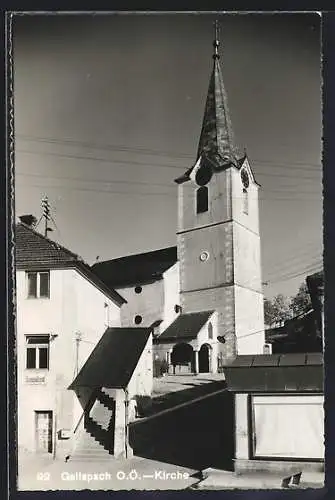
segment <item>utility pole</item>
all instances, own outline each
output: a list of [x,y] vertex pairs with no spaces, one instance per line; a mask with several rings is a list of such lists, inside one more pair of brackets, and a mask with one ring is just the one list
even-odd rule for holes
[[75,336],[76,346],[76,358],[75,371],[75,375],[76,377],[79,371],[79,346],[82,336],[81,332],[76,332]]
[[41,203],[42,203],[42,216],[44,219],[45,225],[44,232],[44,236],[47,237],[49,229],[50,230],[52,229],[48,227],[48,222],[49,222],[51,217],[50,214],[50,206],[49,201],[47,196],[44,196]]

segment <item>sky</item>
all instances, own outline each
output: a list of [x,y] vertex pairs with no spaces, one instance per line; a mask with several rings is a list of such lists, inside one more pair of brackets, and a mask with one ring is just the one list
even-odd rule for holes
[[177,225],[177,186],[173,181],[195,162],[212,62],[213,22],[217,18],[220,28],[220,59],[236,141],[241,151],[245,148],[257,181],[261,184],[259,201],[262,269],[265,296],[270,297],[276,294],[294,295],[305,276],[322,268],[322,167],[320,19],[319,14],[171,14],[21,15],[13,19],[15,162],[15,197],[16,215],[33,214],[39,219],[41,215],[41,198],[47,194],[51,204],[54,232],[49,236],[79,255],[89,263],[175,245]]

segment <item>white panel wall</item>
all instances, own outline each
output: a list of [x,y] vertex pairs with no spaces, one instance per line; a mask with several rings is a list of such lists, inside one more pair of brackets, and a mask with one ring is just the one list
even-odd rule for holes
[[265,341],[264,325],[263,298],[263,294],[238,286],[234,286],[235,306],[235,332],[237,340],[237,354],[262,354]]
[[141,355],[130,381],[128,385],[128,393],[129,399],[136,395],[151,395],[153,388],[153,356],[152,335],[150,335],[145,347]]
[[291,458],[296,459],[324,459],[324,417],[323,406],[324,400],[322,395],[295,395],[265,396],[254,396],[252,400],[254,419],[255,445],[255,457]]

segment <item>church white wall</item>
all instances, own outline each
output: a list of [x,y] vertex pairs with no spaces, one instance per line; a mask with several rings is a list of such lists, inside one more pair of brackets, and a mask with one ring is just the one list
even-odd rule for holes
[[248,172],[250,181],[247,189],[248,193],[248,214],[245,214],[243,210],[243,185],[241,181],[241,171],[235,168],[231,168],[232,192],[233,199],[232,208],[232,216],[233,220],[248,228],[255,233],[259,235],[259,202],[258,198],[259,186],[252,181],[252,175],[249,164],[245,160],[244,167]]
[[175,306],[180,304],[180,298],[179,293],[180,289],[179,276],[179,262],[176,263],[164,273],[163,277],[164,295],[164,299],[163,320],[159,328],[161,333],[175,320],[179,313],[175,311]]
[[238,286],[234,286],[235,308],[235,330],[237,345],[237,354],[262,354],[265,341],[264,324],[263,294]]
[[208,184],[209,194],[208,198],[209,204],[209,209],[206,213],[196,214],[196,193],[198,186],[192,180],[179,185],[179,220],[178,231],[196,228],[200,226],[231,220],[232,215],[231,208],[231,168],[219,173],[214,173],[212,179]]
[[[122,288],[117,289],[118,293],[127,300],[127,303],[122,305],[121,310],[121,322],[122,326],[128,326],[133,327],[137,326],[142,327],[148,327],[155,321],[163,319],[164,309],[164,285],[163,278],[153,283],[142,285],[141,283],[137,284],[142,287],[142,292],[138,294],[135,291],[135,286]],[[134,319],[136,315],[140,315],[142,318],[142,322],[136,326]]]
[[234,283],[260,292],[262,291],[261,276],[260,237],[240,224],[234,222],[233,227],[233,247],[234,269]]
[[[204,228],[195,231],[182,234],[178,236],[181,267],[181,294],[185,291],[202,289],[206,294],[205,290],[209,288],[214,288],[221,285],[233,284],[233,234],[232,221],[227,223]],[[201,261],[200,256],[204,252],[208,252],[208,260]]]

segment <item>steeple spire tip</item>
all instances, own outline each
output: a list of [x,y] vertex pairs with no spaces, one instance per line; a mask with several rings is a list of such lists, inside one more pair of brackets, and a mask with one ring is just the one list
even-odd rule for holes
[[214,31],[215,29],[214,36],[213,46],[214,48],[213,59],[219,59],[220,57],[218,51],[219,43],[219,31],[218,22],[219,21],[215,20],[214,25]]

